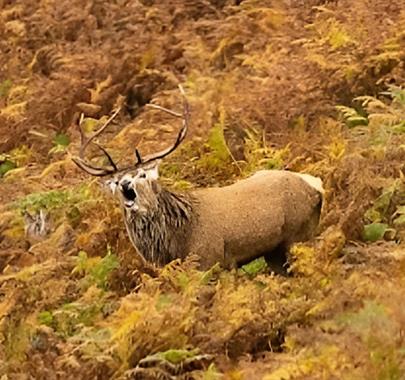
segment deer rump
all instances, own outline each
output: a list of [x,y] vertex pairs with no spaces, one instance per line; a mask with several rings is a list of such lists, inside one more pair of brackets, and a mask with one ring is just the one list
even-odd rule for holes
[[188,253],[194,253],[201,257],[200,263],[202,268],[207,268],[218,262],[225,268],[231,268],[245,263],[263,255],[271,259],[272,254],[284,253],[292,243],[310,239],[315,232],[318,225],[322,203],[322,186],[320,180],[314,177],[286,171],[272,171],[259,171],[253,176],[226,187],[204,189],[194,192],[194,212],[196,219],[189,238],[187,249]]

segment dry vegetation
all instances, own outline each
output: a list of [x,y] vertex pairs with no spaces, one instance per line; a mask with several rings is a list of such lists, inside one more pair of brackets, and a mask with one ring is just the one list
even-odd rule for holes
[[[402,0],[321,1],[259,0],[117,0],[111,1],[95,0],[0,0],[0,379],[252,379],[275,380],[310,379],[403,379],[405,375],[405,89],[405,6]],[[92,130],[118,104],[125,108],[104,142],[117,160],[129,160],[137,143],[144,153],[164,145],[177,131],[170,118],[142,106],[151,101],[175,108],[179,101],[176,86],[182,81],[193,107],[191,132],[185,145],[163,165],[163,175],[169,186],[184,188],[231,182],[260,168],[287,168],[322,176],[327,190],[319,238],[292,249],[290,277],[273,275],[261,259],[231,273],[216,267],[200,273],[192,256],[184,263],[173,262],[161,270],[141,267],[126,237],[119,210],[99,184],[82,175],[69,159],[78,146],[77,119],[84,112],[87,130]]]

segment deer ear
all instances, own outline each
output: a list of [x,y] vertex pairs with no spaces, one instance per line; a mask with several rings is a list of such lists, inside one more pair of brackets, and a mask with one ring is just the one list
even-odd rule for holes
[[159,174],[158,169],[160,162],[160,160],[156,160],[147,167],[144,168],[145,171],[148,179],[152,180],[156,180],[159,178]]

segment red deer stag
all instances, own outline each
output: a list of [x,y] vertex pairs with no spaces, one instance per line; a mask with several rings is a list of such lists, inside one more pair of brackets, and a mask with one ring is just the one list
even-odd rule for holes
[[133,246],[144,259],[157,265],[164,265],[177,258],[183,259],[189,254],[196,254],[200,259],[201,268],[207,268],[218,262],[225,268],[230,268],[247,262],[263,255],[270,257],[286,251],[292,243],[310,238],[318,225],[323,192],[322,181],[318,178],[309,175],[280,170],[262,170],[247,178],[225,187],[213,187],[184,192],[172,191],[161,185],[158,178],[158,162],[176,149],[185,138],[189,124],[190,110],[184,91],[180,86],[183,99],[183,110],[182,114],[157,106],[151,106],[182,119],[182,126],[174,143],[169,147],[159,152],[143,157],[135,148],[136,162],[128,167],[118,168],[109,154],[103,147],[99,146],[109,162],[109,167],[95,166],[84,158],[85,149],[93,139],[102,132],[117,112],[97,131],[91,136],[87,138],[81,128],[81,141],[80,156],[72,158],[78,166],[91,175],[101,177],[110,176],[108,184],[114,194],[119,198],[127,231]]

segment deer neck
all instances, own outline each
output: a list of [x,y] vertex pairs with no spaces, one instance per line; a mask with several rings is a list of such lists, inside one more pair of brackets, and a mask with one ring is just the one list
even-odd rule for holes
[[193,201],[191,195],[172,192],[164,188],[160,188],[156,195],[156,199],[155,206],[150,208],[142,213],[125,210],[125,222],[128,233],[132,243],[143,257],[146,260],[160,266],[166,264],[176,258],[184,258],[186,251],[187,237],[191,232],[192,223],[194,222],[193,211]]

